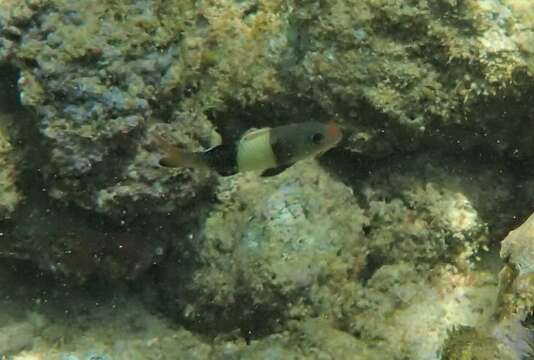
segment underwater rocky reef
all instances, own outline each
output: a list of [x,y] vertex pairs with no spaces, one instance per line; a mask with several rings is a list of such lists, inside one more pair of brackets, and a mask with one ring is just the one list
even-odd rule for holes
[[[0,358],[73,360],[130,359],[520,359],[534,356],[533,218],[534,180],[534,3],[529,0],[326,0],[322,1],[268,0],[0,0],[0,313]],[[320,158],[303,160],[276,176],[262,177],[252,171],[224,177],[208,169],[160,167],[157,138],[165,137],[178,147],[195,152],[238,140],[246,130],[308,121],[334,122],[343,130],[343,141]]]

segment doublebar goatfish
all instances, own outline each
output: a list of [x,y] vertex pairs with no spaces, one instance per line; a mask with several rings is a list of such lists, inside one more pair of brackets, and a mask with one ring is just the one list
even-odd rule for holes
[[261,176],[265,177],[277,175],[298,161],[314,156],[319,156],[336,145],[342,139],[342,133],[339,127],[333,123],[325,124],[317,122],[306,122],[270,128],[264,128],[248,131],[237,141],[233,143],[218,145],[204,151],[196,152],[189,152],[172,145],[161,138],[156,139],[163,155],[159,162],[160,166],[169,167],[205,168],[214,170],[222,176],[227,176],[246,171],[261,171]]

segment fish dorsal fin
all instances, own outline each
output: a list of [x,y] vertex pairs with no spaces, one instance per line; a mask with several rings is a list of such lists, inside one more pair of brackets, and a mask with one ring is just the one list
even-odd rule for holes
[[252,128],[246,131],[242,136],[240,140],[241,141],[248,141],[253,139],[259,136],[261,136],[267,132],[270,131],[270,127],[267,127],[263,128],[259,128],[261,129],[253,128]]

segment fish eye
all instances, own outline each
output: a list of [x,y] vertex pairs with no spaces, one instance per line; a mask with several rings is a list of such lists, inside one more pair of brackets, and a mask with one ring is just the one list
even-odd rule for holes
[[311,137],[311,141],[315,144],[320,144],[323,139],[324,139],[324,135],[320,133],[314,133]]

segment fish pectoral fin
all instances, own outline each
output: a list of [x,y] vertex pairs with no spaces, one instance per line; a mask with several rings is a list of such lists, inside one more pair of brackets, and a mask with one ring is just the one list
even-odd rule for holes
[[282,165],[264,170],[261,174],[260,176],[263,177],[270,177],[275,176],[279,174],[293,165],[295,163],[290,163],[288,164]]

